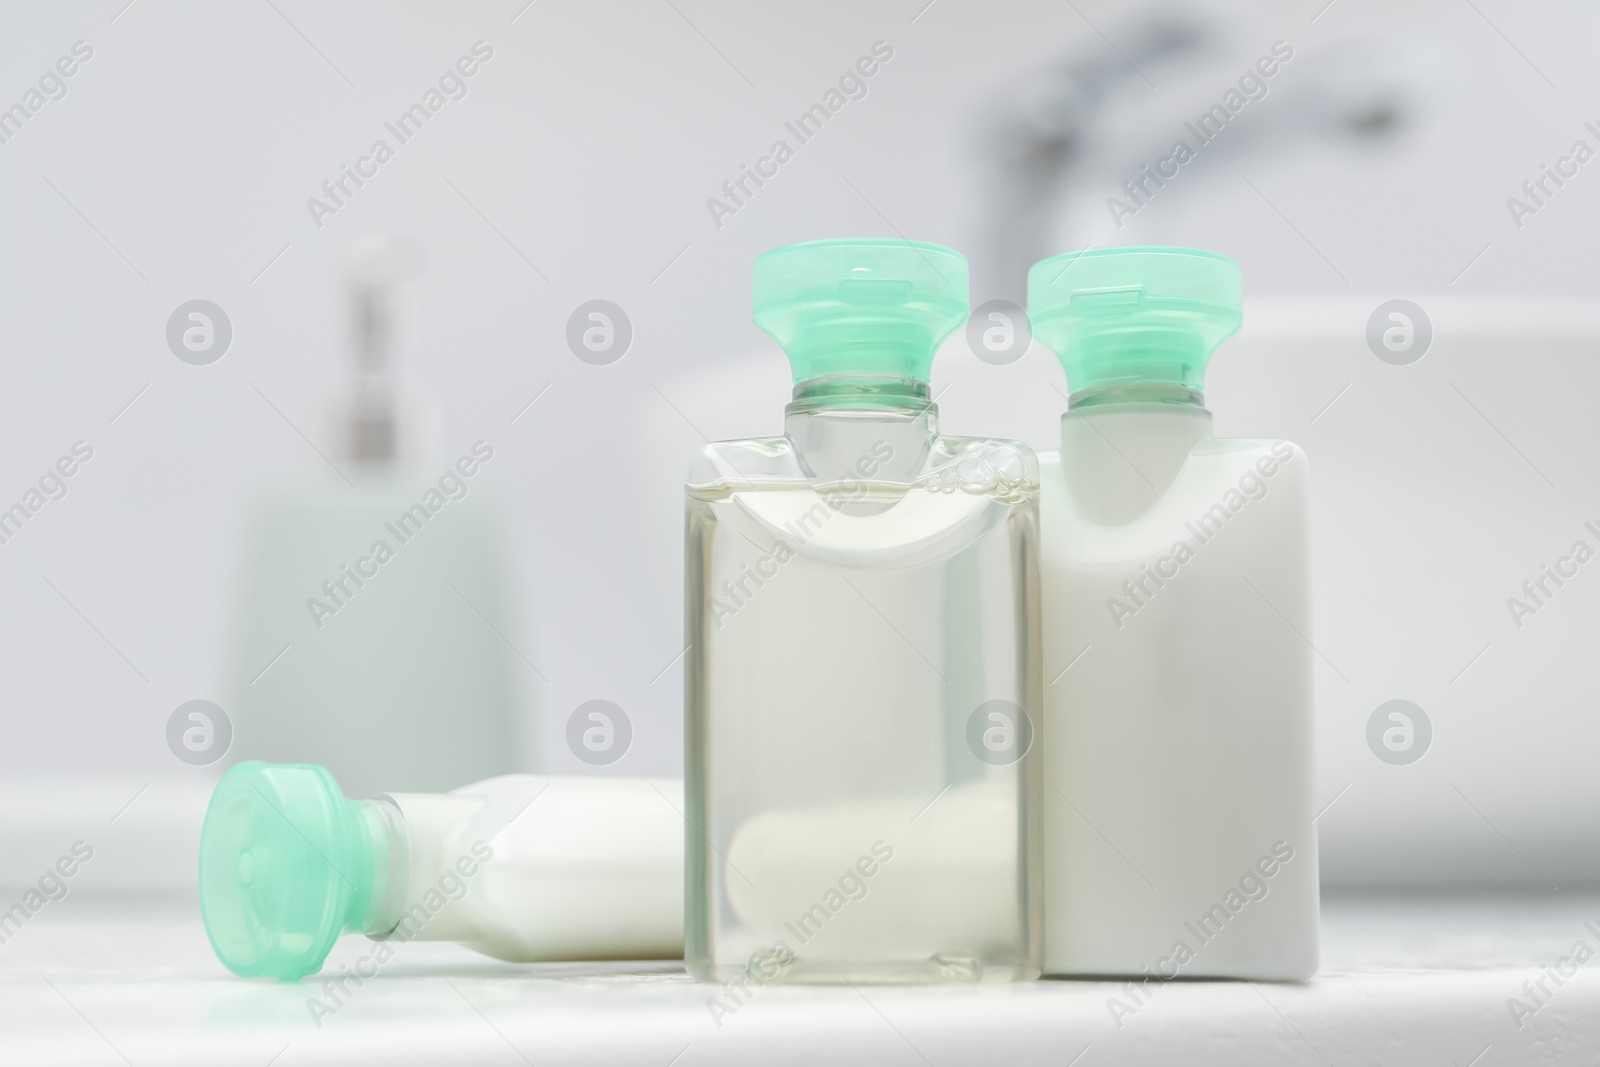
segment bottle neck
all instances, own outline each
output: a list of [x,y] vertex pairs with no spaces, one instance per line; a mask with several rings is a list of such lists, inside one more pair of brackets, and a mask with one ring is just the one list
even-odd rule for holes
[[1212,418],[1199,393],[1178,385],[1146,383],[1085,390],[1069,398],[1069,410],[1061,417],[1061,466],[1068,490],[1081,512],[1093,521],[1116,526],[1142,515],[1170,489],[1195,446],[1212,437]]
[[368,846],[361,853],[370,855],[371,869],[370,893],[355,895],[345,926],[345,932],[381,935],[393,930],[399,921],[410,880],[411,851],[406,820],[397,803],[386,795],[374,799],[350,802]]
[[920,471],[937,431],[937,408],[931,398],[928,384],[919,379],[842,375],[808,379],[797,384],[785,413],[785,435],[793,444],[807,477],[821,483],[863,478],[890,482],[911,481]]
[[894,412],[934,412],[928,384],[916,378],[852,375],[828,375],[804,380],[794,386],[791,402],[786,409],[787,415],[816,413],[841,409]]
[[1152,381],[1131,383],[1110,383],[1091,386],[1071,394],[1068,399],[1069,412],[1074,409],[1134,404],[1169,405],[1204,409],[1204,397],[1200,392],[1180,383]]

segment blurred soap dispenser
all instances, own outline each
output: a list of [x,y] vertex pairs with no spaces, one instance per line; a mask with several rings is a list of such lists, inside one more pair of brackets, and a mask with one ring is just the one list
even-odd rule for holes
[[492,440],[467,437],[444,452],[431,447],[426,400],[403,390],[394,357],[395,292],[401,281],[419,271],[421,257],[414,245],[379,237],[356,245],[347,272],[354,319],[355,376],[339,416],[340,449],[299,485],[272,490],[260,501],[245,539],[233,713],[235,740],[230,757],[325,765],[355,791],[434,791],[512,771],[518,734],[515,674],[507,638],[505,581],[495,511],[485,506],[497,448]]
[[1035,334],[1061,357],[1070,392],[1059,452],[1041,453],[1041,613],[1044,645],[1045,973],[1285,980],[1311,977],[1318,965],[1318,854],[1312,817],[1314,753],[1306,455],[1287,440],[1218,440],[1201,392],[1210,353],[1242,324],[1240,273],[1234,261],[1213,253],[1180,248],[1108,248],[1044,259],[1030,271],[1029,310]]

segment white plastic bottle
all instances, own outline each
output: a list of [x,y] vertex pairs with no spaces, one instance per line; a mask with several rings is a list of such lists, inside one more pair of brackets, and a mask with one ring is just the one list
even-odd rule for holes
[[1238,268],[1223,256],[1183,248],[1102,249],[1044,260],[1029,275],[1033,331],[1062,358],[1071,392],[1059,453],[1041,453],[1041,609],[1044,646],[1045,870],[1045,973],[1298,980],[1314,974],[1318,960],[1318,875],[1313,807],[1313,667],[1306,512],[1307,460],[1299,448],[1285,441],[1215,440],[1201,394],[1205,363],[1241,322]]
[[294,979],[317,972],[340,935],[361,932],[382,943],[370,958],[379,966],[396,951],[387,942],[451,940],[506,961],[677,959],[683,952],[683,829],[681,780],[504,775],[445,794],[391,794],[364,801],[346,800],[327,769],[311,764],[279,765],[248,762],[232,767],[219,783],[207,812],[200,849],[200,895],[207,933],[222,963],[239,975]]

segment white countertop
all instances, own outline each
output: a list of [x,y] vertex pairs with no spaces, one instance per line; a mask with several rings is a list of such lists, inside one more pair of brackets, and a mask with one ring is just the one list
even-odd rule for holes
[[1416,1064],[1493,1065],[1591,1062],[1600,1051],[1600,958],[1577,970],[1518,1028],[1506,1003],[1580,940],[1599,951],[1600,892],[1505,896],[1337,896],[1324,903],[1324,971],[1309,984],[1178,981],[1162,987],[1117,1028],[1106,1002],[1121,991],[1116,983],[1064,981],[985,987],[765,988],[717,1026],[706,1002],[719,989],[690,982],[678,964],[509,965],[449,944],[411,943],[319,1026],[307,1006],[325,976],[374,948],[362,937],[341,940],[321,977],[298,984],[237,979],[211,956],[193,900],[105,898],[81,893],[47,906],[0,950],[0,1062],[8,1064],[219,1065],[619,1063],[682,1067],[716,1063],[1007,1064]]

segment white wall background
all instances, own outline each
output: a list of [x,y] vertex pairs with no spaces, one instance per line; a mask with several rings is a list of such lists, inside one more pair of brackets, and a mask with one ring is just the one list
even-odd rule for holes
[[[172,759],[162,729],[179,702],[226,693],[240,524],[262,485],[320,476],[318,454],[262,397],[326,452],[349,359],[340,257],[363,233],[405,232],[427,248],[427,268],[409,290],[403,350],[407,373],[436,397],[447,456],[486,436],[501,449],[486,477],[512,523],[517,638],[550,678],[524,677],[525,768],[578,771],[561,732],[573,706],[599,696],[629,708],[638,735],[617,773],[676,773],[681,746],[681,644],[678,460],[700,439],[775,431],[786,385],[783,357],[748,321],[750,260],[776,244],[824,236],[901,234],[967,248],[983,242],[981,117],[1028,73],[1069,54],[1112,53],[1127,21],[1150,5],[1108,2],[743,4],[708,0],[426,4],[109,1],[0,7],[0,105],[10,104],[79,39],[95,55],[0,153],[0,502],[17,499],[74,440],[91,441],[96,457],[0,554],[0,775],[188,781],[209,776]],[[1502,600],[1600,513],[1593,466],[1599,323],[1589,306],[1511,300],[1594,296],[1600,163],[1589,164],[1519,230],[1504,201],[1600,121],[1600,74],[1590,56],[1600,16],[1578,3],[1312,1],[1222,5],[1230,46],[1122,101],[1102,124],[1077,203],[1050,243],[1180,243],[1234,255],[1267,325],[1219,355],[1209,393],[1220,433],[1298,438],[1328,477],[1317,506],[1319,645],[1352,682],[1321,676],[1322,797],[1352,783],[1323,822],[1329,877],[1534,880],[1596,874],[1592,643],[1600,570],[1574,581],[1540,635],[1508,631]],[[1177,129],[1280,37],[1308,59],[1352,41],[1378,42],[1390,76],[1414,89],[1414,120],[1379,148],[1274,135],[1250,152],[1203,156],[1119,233],[1099,207],[1145,131]],[[1047,446],[1060,398],[1021,384],[1060,375],[1038,349],[1014,369],[985,368],[953,345],[938,365],[948,430],[1014,434]],[[880,38],[895,48],[864,100],[852,103],[736,216],[716,227],[704,203]],[[451,103],[334,217],[315,227],[305,203],[480,38],[495,49],[463,99]],[[1373,360],[1361,339],[1367,311],[1401,295],[1434,308],[1440,346],[1406,378]],[[1410,769],[1381,766],[1364,747],[1365,716],[1393,695],[1435,708],[1436,751]],[[625,307],[636,335],[623,361],[593,368],[567,352],[563,327],[576,304],[598,296]],[[231,351],[208,368],[180,364],[163,339],[172,308],[198,296],[225,307],[235,329]],[[1272,341],[1300,331],[1324,338],[1291,351]],[[1280,101],[1270,96],[1240,118],[1242,131]],[[1326,416],[1310,420],[1346,381],[1353,387]],[[1476,674],[1449,680],[1486,643]]]

